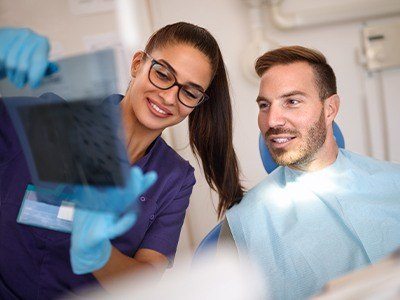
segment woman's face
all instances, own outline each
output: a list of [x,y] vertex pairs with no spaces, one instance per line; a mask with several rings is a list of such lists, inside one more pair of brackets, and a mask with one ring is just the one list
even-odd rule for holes
[[[151,58],[147,57],[143,52],[136,52],[133,58],[131,69],[131,74],[133,78],[128,93],[127,91],[133,112],[140,123],[149,130],[161,131],[167,127],[177,124],[186,118],[194,109],[182,104],[178,99],[178,93],[179,87],[175,85],[169,89],[163,90],[153,85],[149,80],[148,76],[151,65]],[[212,74],[211,66],[207,57],[201,52],[190,45],[182,44],[173,44],[154,50],[148,54],[174,74],[178,83],[183,85],[198,86],[202,91],[206,91],[210,83]]]

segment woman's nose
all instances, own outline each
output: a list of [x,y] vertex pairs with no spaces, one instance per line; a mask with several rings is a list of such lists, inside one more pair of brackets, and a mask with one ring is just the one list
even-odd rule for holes
[[175,104],[178,98],[179,88],[178,86],[172,86],[172,87],[166,90],[161,90],[159,93],[160,97],[164,100],[164,103],[168,105],[172,105]]

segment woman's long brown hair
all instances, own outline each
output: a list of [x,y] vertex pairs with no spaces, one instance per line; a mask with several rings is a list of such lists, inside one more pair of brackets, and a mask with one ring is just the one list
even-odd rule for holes
[[189,116],[189,136],[191,149],[196,157],[200,157],[206,180],[210,187],[219,193],[219,201],[217,211],[219,219],[225,214],[226,210],[241,200],[244,191],[239,178],[239,167],[232,140],[232,109],[228,81],[224,63],[220,49],[214,37],[205,29],[195,25],[183,22],[179,22],[161,28],[151,36],[144,51],[150,53],[155,49],[159,49],[171,44],[185,44],[190,45],[202,52],[209,59],[213,74],[212,80],[206,92],[209,99],[195,108]]

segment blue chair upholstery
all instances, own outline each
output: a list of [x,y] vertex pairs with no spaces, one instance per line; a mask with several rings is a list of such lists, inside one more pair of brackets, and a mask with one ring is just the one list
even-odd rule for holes
[[[194,263],[205,251],[209,252],[214,253],[216,252],[217,241],[222,227],[222,221],[212,229],[202,241],[196,250],[193,259]],[[259,139],[259,149],[263,164],[266,171],[270,173],[278,166],[272,158],[267,148],[263,137],[260,132]],[[340,129],[334,121],[333,126],[333,130],[335,138],[339,148],[345,148],[345,144],[343,136]]]
[[[275,170],[278,166],[274,160],[273,160],[265,143],[265,141],[263,136],[260,132],[259,137],[259,149],[261,157],[264,167],[268,174]],[[345,148],[345,144],[343,136],[340,129],[336,123],[334,121],[333,126],[333,133],[339,148]]]
[[216,253],[217,241],[221,230],[222,224],[222,222],[221,222],[215,226],[206,236],[201,242],[196,250],[194,254],[193,261],[194,262],[203,254],[206,252]]

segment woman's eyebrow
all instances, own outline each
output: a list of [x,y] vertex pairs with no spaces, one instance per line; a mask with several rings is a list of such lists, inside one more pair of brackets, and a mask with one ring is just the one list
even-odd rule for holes
[[192,82],[188,82],[187,85],[189,85],[195,88],[196,88],[201,91],[204,92],[204,88],[198,84]]
[[176,76],[177,74],[175,70],[168,62],[163,59],[161,59],[157,61],[164,63],[162,64],[166,65],[167,68]]
[[[163,59],[162,59],[158,60],[158,61],[163,63],[176,77],[177,75],[177,74],[175,70],[168,62]],[[193,82],[188,82],[187,85],[189,85],[198,89],[199,89],[199,90],[204,92],[204,88],[200,85]]]

